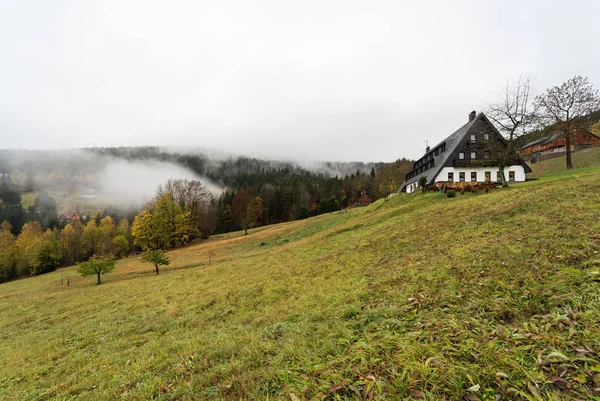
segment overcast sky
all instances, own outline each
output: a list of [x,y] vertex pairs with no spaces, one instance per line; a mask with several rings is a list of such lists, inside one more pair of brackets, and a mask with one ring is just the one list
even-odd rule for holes
[[142,0],[92,1],[0,0],[0,148],[50,148],[134,145],[170,145],[202,147],[276,159],[390,161],[403,157],[417,158],[423,153],[426,138],[433,145],[466,122],[468,113],[497,98],[504,83],[526,73],[534,76],[537,91],[559,84],[576,74],[587,76],[597,89],[600,85],[600,1],[398,1],[305,0],[299,1],[154,1]]

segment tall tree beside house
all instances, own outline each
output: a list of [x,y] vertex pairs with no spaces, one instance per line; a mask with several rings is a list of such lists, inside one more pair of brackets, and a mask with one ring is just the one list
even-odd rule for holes
[[514,162],[517,154],[517,146],[519,138],[526,134],[526,130],[532,127],[534,119],[534,114],[532,111],[530,95],[531,87],[531,80],[529,76],[521,77],[515,82],[507,82],[501,99],[494,103],[489,104],[485,112],[486,116],[493,122],[498,131],[504,139],[504,144],[496,140],[480,141],[480,149],[489,156],[485,163],[495,163],[498,167],[503,188],[509,186],[504,172],[505,168]]
[[586,116],[600,109],[600,92],[592,86],[587,77],[575,76],[559,86],[555,86],[547,89],[545,93],[538,95],[535,99],[535,106],[537,115],[541,124],[546,125],[553,125],[565,135],[566,165],[567,169],[572,169],[571,149],[573,136],[577,130],[582,128]]

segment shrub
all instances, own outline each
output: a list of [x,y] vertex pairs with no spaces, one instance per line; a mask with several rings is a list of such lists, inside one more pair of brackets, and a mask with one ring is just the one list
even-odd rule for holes
[[456,196],[456,192],[454,190],[450,190],[446,192],[446,194],[448,198],[452,198]]
[[427,189],[426,185],[427,183],[427,179],[425,176],[421,176],[418,181],[419,186],[421,189],[423,194],[424,193],[425,193]]

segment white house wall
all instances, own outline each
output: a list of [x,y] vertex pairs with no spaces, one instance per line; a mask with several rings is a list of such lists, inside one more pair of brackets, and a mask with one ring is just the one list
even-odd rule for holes
[[[470,182],[471,172],[477,172],[477,182],[485,182],[485,173],[490,172],[491,181],[496,181],[497,172],[499,171],[499,167],[488,167],[466,168],[462,168],[444,167],[436,177],[434,182],[449,181],[448,177],[448,173],[454,173],[453,182],[459,182],[459,172],[465,172],[465,181]],[[521,182],[525,181],[525,172],[523,166],[519,165],[513,165],[504,168],[505,177],[508,181],[509,176],[509,172],[513,171],[515,173],[514,182]]]

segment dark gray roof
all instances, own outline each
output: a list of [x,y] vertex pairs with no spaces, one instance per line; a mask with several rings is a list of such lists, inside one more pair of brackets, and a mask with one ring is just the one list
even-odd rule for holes
[[[435,146],[422,157],[424,157],[430,154],[433,155],[435,167],[428,170],[423,173],[405,181],[400,188],[402,192],[406,186],[418,181],[421,176],[425,176],[428,183],[432,182],[439,173],[445,164],[447,160],[453,153],[455,149],[473,125],[482,115],[480,112],[473,120],[468,122]],[[444,152],[440,152],[436,157],[435,150],[445,143],[447,148]]]

